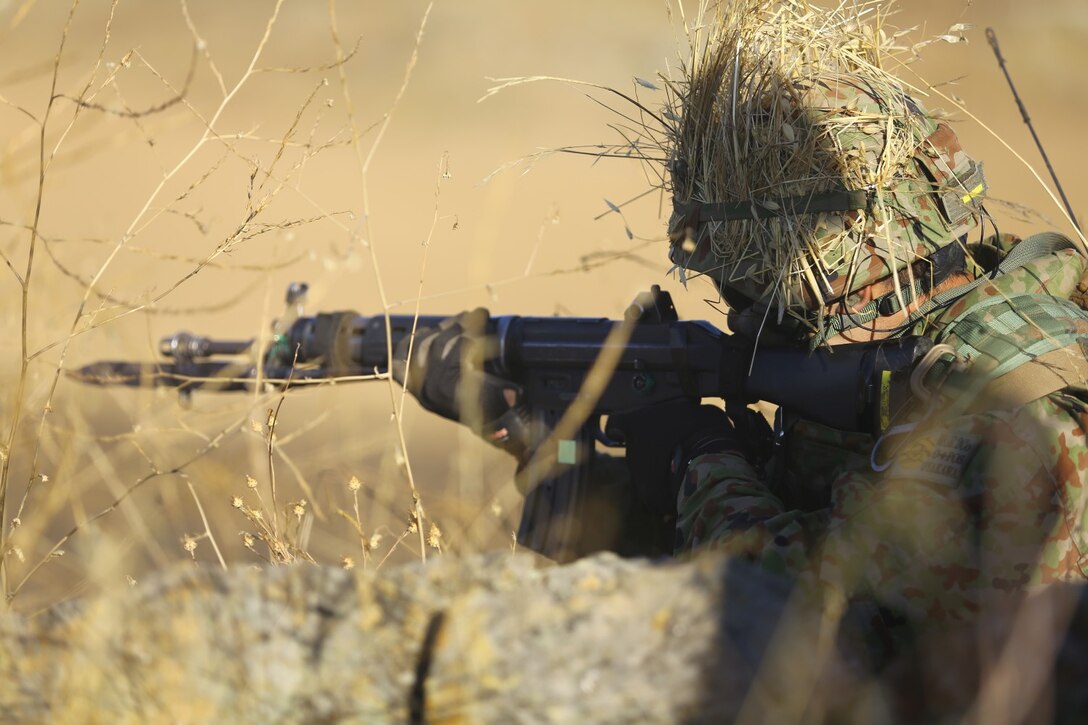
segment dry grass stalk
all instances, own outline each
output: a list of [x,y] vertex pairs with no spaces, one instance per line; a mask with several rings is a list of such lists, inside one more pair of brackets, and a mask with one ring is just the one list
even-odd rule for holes
[[[314,517],[306,499],[288,502],[281,510],[267,508],[258,488],[258,482],[250,476],[246,476],[247,488],[257,500],[257,506],[247,505],[243,496],[233,495],[231,501],[232,507],[240,512],[249,522],[255,531],[239,531],[243,545],[269,564],[286,564],[298,562],[316,563],[307,550]],[[266,553],[262,553],[256,547],[258,540],[266,546]]]
[[[382,303],[385,316],[386,347],[388,352],[387,369],[392,369],[393,354],[392,333],[388,312],[391,308],[382,278],[380,265],[370,223],[370,167],[393,117],[410,83],[433,3],[429,3],[423,15],[416,37],[412,54],[405,69],[403,80],[389,110],[377,127],[376,137],[364,155],[360,129],[357,125],[352,98],[349,89],[343,61],[347,56],[339,35],[335,0],[329,0],[330,29],[336,53],[341,93],[344,100],[351,129],[351,146],[356,156],[361,186],[363,207],[361,229],[353,232],[353,236],[368,250],[374,272],[374,280]],[[390,401],[404,463],[404,470],[413,501],[412,517],[417,520],[425,518],[420,496],[407,452],[407,440],[404,432],[403,417],[399,412],[396,386],[391,376],[387,376]],[[422,528],[417,525],[421,560],[426,562],[426,545]]]

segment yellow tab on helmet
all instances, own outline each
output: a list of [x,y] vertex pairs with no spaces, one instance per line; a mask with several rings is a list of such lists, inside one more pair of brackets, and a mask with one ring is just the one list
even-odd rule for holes
[[985,183],[980,183],[967,194],[962,197],[963,203],[967,203],[980,194],[984,191],[985,187]]

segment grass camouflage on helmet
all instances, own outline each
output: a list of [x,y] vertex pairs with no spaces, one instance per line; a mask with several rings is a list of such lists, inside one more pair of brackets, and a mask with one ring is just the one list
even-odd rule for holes
[[891,1],[843,2],[824,10],[802,0],[738,0],[716,6],[716,19],[693,33],[691,53],[680,80],[670,84],[670,173],[674,210],[670,223],[670,259],[686,273],[710,275],[723,290],[740,294],[801,318],[865,286],[898,273],[897,297],[927,287],[914,277],[935,251],[954,243],[977,225],[986,186],[981,165],[965,154],[950,126],[915,99],[920,94],[883,69],[896,56],[898,36],[882,26]]

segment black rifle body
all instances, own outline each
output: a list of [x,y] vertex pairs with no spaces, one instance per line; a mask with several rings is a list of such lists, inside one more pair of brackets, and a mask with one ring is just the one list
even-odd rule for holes
[[[763,401],[786,407],[797,415],[840,429],[879,434],[909,398],[909,375],[915,362],[932,347],[928,338],[914,338],[832,347],[811,352],[804,348],[758,348],[703,321],[678,321],[669,301],[667,313],[651,320],[635,321],[611,374],[565,446],[566,454],[545,473],[525,486],[526,499],[518,535],[521,544],[562,562],[580,554],[577,508],[592,469],[596,445],[619,446],[623,441],[604,435],[602,417],[677,399],[721,398],[733,406]],[[435,326],[447,316],[360,316],[353,312],[334,312],[299,318],[266,350],[260,363],[208,359],[222,355],[250,355],[254,341],[215,341],[182,333],[163,340],[160,351],[173,361],[160,363],[98,362],[80,369],[74,376],[88,383],[174,386],[187,393],[193,389],[246,390],[258,383],[275,385],[387,372],[390,350],[415,330]],[[539,439],[543,439],[585,390],[586,379],[620,320],[597,318],[497,316],[490,318],[487,334],[495,337],[497,354],[487,364],[490,371],[519,385]]]

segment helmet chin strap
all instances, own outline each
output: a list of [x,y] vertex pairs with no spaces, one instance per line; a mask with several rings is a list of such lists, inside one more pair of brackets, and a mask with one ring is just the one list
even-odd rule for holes
[[[958,242],[941,247],[928,258],[931,270],[929,274],[916,274],[914,284],[908,283],[874,299],[855,312],[823,316],[822,325],[816,315],[811,315],[809,322],[819,331],[809,339],[810,348],[815,349],[826,344],[828,340],[846,331],[864,326],[878,318],[893,315],[903,310],[901,300],[913,301],[935,288],[956,273],[965,270],[965,238],[961,238]],[[921,305],[904,320],[897,334],[902,334],[917,321],[940,305],[933,302],[939,297],[934,297]],[[945,292],[955,293],[940,304],[946,304],[958,296],[963,286]],[[945,299],[943,294],[938,298]]]
[[[993,278],[1021,267],[1031,261],[1065,250],[1072,249],[1080,253],[1080,248],[1066,236],[1056,233],[1048,232],[1034,235],[1018,243],[991,273],[981,275],[972,281],[946,290],[929,298],[906,318],[895,333],[901,335],[911,328],[913,324],[935,310],[947,306]],[[826,317],[819,333],[810,339],[810,348],[815,349],[842,331],[859,327],[882,315],[881,306],[890,296],[894,298],[894,292],[872,301],[856,313]],[[931,259],[948,249],[957,249],[964,254],[963,239],[961,243],[951,244],[934,254]],[[930,289],[941,283],[936,274],[941,271],[940,265],[935,264],[933,279],[929,284]],[[887,314],[893,314],[900,309],[897,302],[887,302]],[[956,269],[949,264],[942,275],[945,280]]]

